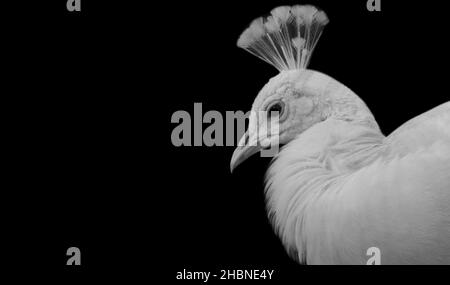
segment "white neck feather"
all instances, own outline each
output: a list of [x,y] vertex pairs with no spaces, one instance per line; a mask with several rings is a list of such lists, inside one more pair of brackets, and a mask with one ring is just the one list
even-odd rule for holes
[[[280,236],[289,253],[304,263],[307,255],[305,243],[307,239],[306,232],[312,232],[312,228],[325,231],[318,234],[324,241],[333,240],[326,233],[327,226],[311,225],[313,219],[315,223],[322,221],[330,222],[333,217],[331,212],[315,212],[315,206],[317,202],[335,198],[333,197],[339,193],[331,193],[328,189],[338,189],[338,187],[330,187],[341,183],[346,176],[375,160],[381,148],[384,137],[379,130],[377,125],[371,121],[364,110],[362,120],[352,121],[344,120],[342,116],[348,115],[352,110],[347,112],[337,109],[336,115],[312,127],[285,146],[278,155],[271,166],[267,174],[266,192],[270,217],[276,230]],[[347,99],[343,96],[342,101]]]

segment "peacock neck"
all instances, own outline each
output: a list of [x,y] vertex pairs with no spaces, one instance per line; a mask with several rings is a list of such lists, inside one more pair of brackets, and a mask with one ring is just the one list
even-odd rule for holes
[[383,147],[384,136],[377,127],[364,121],[347,121],[340,118],[330,117],[329,119],[317,124],[306,131],[289,143],[281,150],[268,171],[266,189],[268,207],[273,223],[289,252],[295,252],[301,258],[306,258],[303,251],[306,240],[304,227],[307,222],[309,209],[318,201],[339,194],[330,192],[339,190],[338,185],[344,182],[351,174],[374,161],[379,157]]

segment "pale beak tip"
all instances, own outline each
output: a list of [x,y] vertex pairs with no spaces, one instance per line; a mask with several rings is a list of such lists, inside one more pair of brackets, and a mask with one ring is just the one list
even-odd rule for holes
[[237,165],[236,157],[234,154],[230,162],[230,173],[233,174],[233,172]]
[[[230,162],[230,173],[232,174],[235,168],[238,166],[249,157],[258,152],[260,148],[255,141],[251,140],[252,139],[249,135],[247,131],[240,140],[238,145],[234,151]],[[249,144],[249,140],[250,138],[250,142]]]
[[233,154],[230,163],[230,173],[232,174],[237,166],[242,162],[242,153],[239,147],[233,152]]

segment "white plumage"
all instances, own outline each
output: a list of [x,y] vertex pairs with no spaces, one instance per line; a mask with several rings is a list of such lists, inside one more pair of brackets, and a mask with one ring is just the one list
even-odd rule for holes
[[254,20],[246,30],[241,35],[238,41],[238,46],[243,48],[272,65],[276,67],[279,71],[290,69],[299,69],[306,68],[314,48],[321,34],[323,27],[328,23],[328,19],[324,12],[318,10],[312,6],[303,6],[297,5],[292,7],[286,6],[281,6],[276,8],[271,11],[271,15],[266,18],[261,17]]
[[[368,258],[366,254],[368,248],[377,247],[381,250],[381,264],[450,264],[450,102],[445,103],[409,121],[387,137],[382,134],[372,114],[362,100],[347,87],[328,76],[319,72],[305,69],[307,64],[296,61],[297,55],[293,54],[287,59],[273,52],[267,61],[280,69],[280,73],[269,81],[259,93],[252,107],[252,111],[269,111],[267,107],[278,103],[284,118],[278,122],[280,131],[279,142],[286,145],[275,158],[267,174],[266,188],[268,212],[275,229],[289,253],[300,262],[310,264],[365,264]],[[261,147],[243,146],[236,149],[231,162],[232,169],[251,155],[258,151]],[[248,129],[255,129],[270,117],[260,115],[250,120]],[[319,14],[323,25],[327,23],[325,14],[308,5],[309,19]],[[249,133],[242,140],[250,140],[257,134]],[[243,45],[240,39],[240,46],[248,49],[249,43]],[[304,44],[313,48],[316,42]],[[258,36],[268,36],[266,31]],[[303,19],[302,26],[309,22]],[[311,55],[312,49],[305,52]]]

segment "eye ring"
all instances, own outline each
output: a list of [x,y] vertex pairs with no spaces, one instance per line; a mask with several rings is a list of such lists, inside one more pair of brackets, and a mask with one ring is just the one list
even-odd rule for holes
[[276,100],[268,105],[266,109],[268,114],[267,113],[268,118],[271,118],[273,114],[271,113],[274,112],[278,112],[279,117],[279,121],[281,121],[284,119],[285,119],[287,113],[286,110],[286,104],[281,100]]

